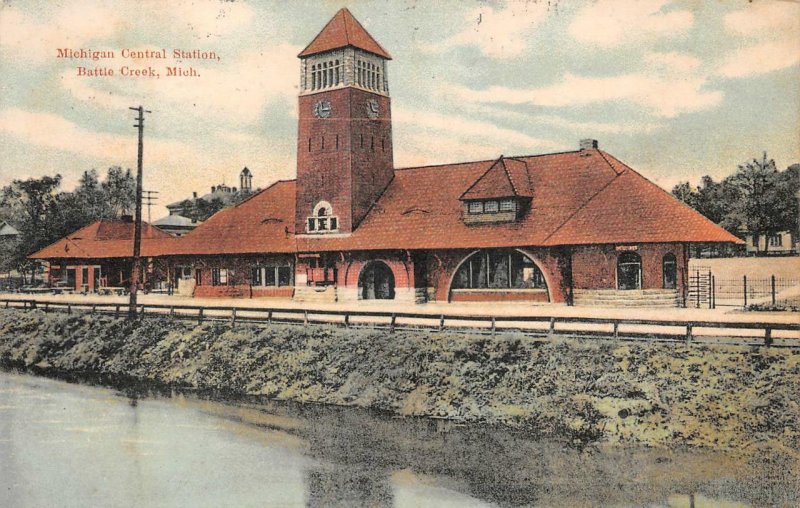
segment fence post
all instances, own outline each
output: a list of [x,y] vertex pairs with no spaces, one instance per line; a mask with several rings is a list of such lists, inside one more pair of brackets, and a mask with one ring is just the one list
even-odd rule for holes
[[743,307],[746,308],[747,306],[747,279],[746,275],[743,275],[743,291],[744,297],[743,302]]
[[198,314],[198,323],[202,323],[203,322],[204,314],[204,308],[200,307]]
[[308,315],[308,311],[306,310],[304,310],[304,324],[308,324],[309,320]]
[[776,304],[776,281],[774,273],[771,277],[771,287],[772,305],[775,306]]
[[393,333],[394,331],[396,320],[396,314],[394,313],[392,313],[390,325],[390,333]]
[[236,309],[237,308],[233,307],[231,313],[231,324],[233,328],[236,324],[236,318],[237,316]]
[[693,325],[689,321],[686,326],[686,342],[688,343],[692,341]]
[[618,320],[614,320],[613,325],[613,336],[615,340],[618,340],[619,336],[619,322]]
[[271,310],[269,311],[268,312],[268,324],[272,324],[272,319],[273,311]]
[[496,318],[493,316],[492,315],[491,322],[491,335],[494,339],[496,332]]
[[773,339],[772,340],[771,327],[767,326],[765,330],[765,345],[768,346],[772,345]]
[[444,327],[445,318],[443,313],[440,318],[439,326],[439,330],[441,331],[445,328]]
[[711,277],[711,308],[714,309],[716,308],[716,292],[715,277],[713,274]]
[[67,307],[67,313],[69,314],[73,313],[72,312],[71,304],[68,304]]
[[547,332],[551,335],[554,334],[555,330],[555,325],[556,319],[553,317],[551,317],[549,323],[549,332]]
[[116,305],[115,308],[115,318],[117,318],[119,317],[120,305]]
[[711,309],[713,308],[712,298],[714,288],[713,287],[713,276],[711,271],[709,269],[708,274],[708,282],[709,286],[708,295],[708,308]]

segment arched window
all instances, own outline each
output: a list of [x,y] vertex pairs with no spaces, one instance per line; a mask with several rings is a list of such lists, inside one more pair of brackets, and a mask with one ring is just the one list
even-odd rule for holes
[[663,284],[663,289],[677,289],[677,263],[675,255],[671,253],[667,253],[662,260]]
[[319,233],[334,232],[338,230],[338,217],[334,216],[333,213],[332,206],[327,201],[320,201],[314,208],[311,216],[307,218],[307,231],[311,233]]
[[395,299],[395,280],[391,268],[385,263],[381,261],[371,261],[364,266],[359,275],[358,284],[361,299]]
[[518,251],[492,250],[475,252],[461,264],[453,278],[451,289],[548,289],[543,274],[536,264],[527,256]]
[[642,289],[642,281],[641,258],[636,252],[625,252],[618,256],[617,272],[618,289],[623,290],[638,289]]

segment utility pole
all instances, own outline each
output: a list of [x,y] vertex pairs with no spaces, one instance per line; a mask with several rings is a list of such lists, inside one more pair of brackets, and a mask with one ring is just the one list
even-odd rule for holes
[[147,111],[141,106],[128,108],[138,112],[137,123],[134,127],[138,128],[137,178],[136,196],[135,205],[135,224],[133,244],[133,259],[132,263],[130,287],[129,293],[130,297],[129,304],[129,318],[134,320],[137,316],[137,297],[138,283],[140,276],[141,225],[142,203],[143,153],[143,144],[144,112],[151,113],[151,111]]

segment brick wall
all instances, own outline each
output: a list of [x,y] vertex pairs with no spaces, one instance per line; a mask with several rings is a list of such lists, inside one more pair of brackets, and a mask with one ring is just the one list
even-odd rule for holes
[[[601,245],[597,246],[574,247],[573,251],[572,268],[574,285],[575,289],[617,289],[616,271],[617,267],[617,258],[624,251],[617,251],[615,245]],[[671,253],[675,255],[677,264],[677,278],[678,290],[683,294],[686,281],[686,260],[683,245],[675,243],[660,244],[644,244],[636,245],[636,252],[642,259],[642,289],[663,289],[663,270],[662,266],[664,254]]]

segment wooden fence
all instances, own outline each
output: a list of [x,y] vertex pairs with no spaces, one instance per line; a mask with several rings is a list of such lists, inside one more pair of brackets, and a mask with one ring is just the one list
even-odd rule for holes
[[[139,304],[138,310],[140,317],[152,316],[195,321],[224,321],[232,324],[241,323],[268,324],[276,323],[305,324],[325,324],[356,328],[363,327],[387,329],[390,333],[396,330],[428,330],[491,335],[513,332],[538,337],[563,336],[577,338],[603,338],[608,339],[743,345],[763,345],[777,347],[800,347],[800,323],[654,320],[580,317],[464,315],[413,313],[380,311],[267,308],[149,304]],[[112,303],[78,303],[34,300],[0,299],[0,307],[28,310],[37,309],[47,312],[67,312],[99,313],[121,317],[127,315],[128,305]]]

